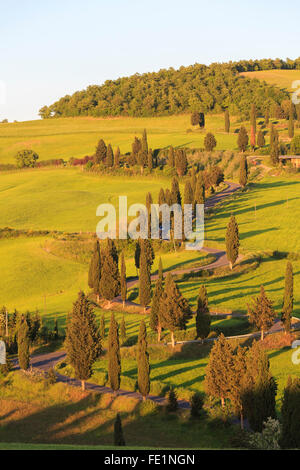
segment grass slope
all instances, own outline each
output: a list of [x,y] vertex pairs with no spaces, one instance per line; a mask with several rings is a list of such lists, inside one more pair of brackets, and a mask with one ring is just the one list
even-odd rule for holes
[[266,81],[268,84],[277,86],[288,90],[293,92],[292,85],[293,81],[300,80],[300,70],[265,70],[267,71],[262,71],[246,72],[242,73],[242,75],[251,79],[255,78]]

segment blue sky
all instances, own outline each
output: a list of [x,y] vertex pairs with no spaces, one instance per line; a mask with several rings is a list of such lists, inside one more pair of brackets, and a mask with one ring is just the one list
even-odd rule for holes
[[300,30],[299,26],[300,2],[292,0],[282,1],[272,0],[206,0],[155,0],[149,1],[139,0],[15,0],[1,1],[0,54],[1,63],[0,84],[6,83],[6,103],[0,103],[0,119],[19,120],[37,119],[39,109],[46,104],[50,104],[62,96],[92,84],[100,84],[107,79],[114,79],[122,76],[190,64],[266,57],[297,58],[300,54]]

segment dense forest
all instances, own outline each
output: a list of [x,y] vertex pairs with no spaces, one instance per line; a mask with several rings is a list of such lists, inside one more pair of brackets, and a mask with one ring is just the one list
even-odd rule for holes
[[41,118],[84,116],[116,116],[120,115],[141,117],[182,113],[197,110],[218,113],[228,108],[231,114],[238,115],[243,119],[248,119],[251,104],[255,103],[258,114],[263,114],[266,110],[288,98],[288,93],[258,80],[242,77],[239,72],[247,71],[277,69],[300,69],[300,58],[295,60],[265,59],[254,61],[243,61],[220,64],[215,62],[209,66],[198,64],[186,67],[182,67],[178,70],[170,69],[163,69],[158,72],[139,74],[107,81],[101,86],[96,85],[90,86],[85,90],[76,92],[72,95],[67,95],[50,106],[44,106],[40,111]]

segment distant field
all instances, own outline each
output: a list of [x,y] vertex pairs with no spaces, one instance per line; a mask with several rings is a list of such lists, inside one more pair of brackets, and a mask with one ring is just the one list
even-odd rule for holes
[[266,81],[269,84],[278,86],[278,87],[287,89],[288,91],[292,91],[292,83],[296,80],[300,80],[300,70],[268,70],[264,71],[245,72],[240,75],[250,78],[255,78]]
[[[224,115],[209,115],[206,119],[206,128],[203,132],[196,128],[188,133],[186,129],[191,129],[190,115],[147,118],[115,118],[111,119],[79,118],[65,118],[4,124],[0,123],[0,163],[15,163],[14,157],[18,150],[25,148],[34,149],[39,155],[41,160],[60,158],[67,160],[73,157],[77,158],[93,154],[97,143],[101,137],[108,143],[112,144],[113,148],[119,146],[122,152],[131,151],[131,145],[135,136],[141,135],[143,128],[147,129],[150,149],[162,148],[170,146],[203,147],[203,143],[206,132],[211,131],[215,133],[217,141],[217,149],[229,149],[236,148],[236,136],[233,132],[233,126],[229,135],[224,132]],[[235,120],[232,116],[232,125]]]

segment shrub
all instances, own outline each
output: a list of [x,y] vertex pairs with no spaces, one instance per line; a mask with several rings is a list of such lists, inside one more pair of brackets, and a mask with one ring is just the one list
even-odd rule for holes
[[263,427],[263,431],[260,433],[254,433],[249,435],[249,443],[251,448],[255,449],[268,450],[280,450],[279,441],[281,433],[281,427],[279,421],[271,418],[268,418],[266,422],[264,422]]
[[191,407],[191,418],[199,418],[201,412],[203,407],[204,401],[203,397],[197,392],[193,394],[190,401]]
[[54,385],[57,381],[57,377],[55,372],[53,368],[50,368],[48,372],[46,377],[47,381],[49,384],[50,385]]
[[171,389],[168,394],[167,399],[167,403],[166,410],[169,412],[176,412],[178,409],[178,404],[176,391],[173,389]]
[[143,417],[145,416],[157,414],[159,410],[159,405],[153,401],[149,399],[145,401],[142,401],[139,406],[139,415]]
[[30,167],[34,167],[39,157],[37,153],[36,154],[33,150],[25,149],[20,151],[16,154],[15,158],[16,158],[17,165],[19,168]]

